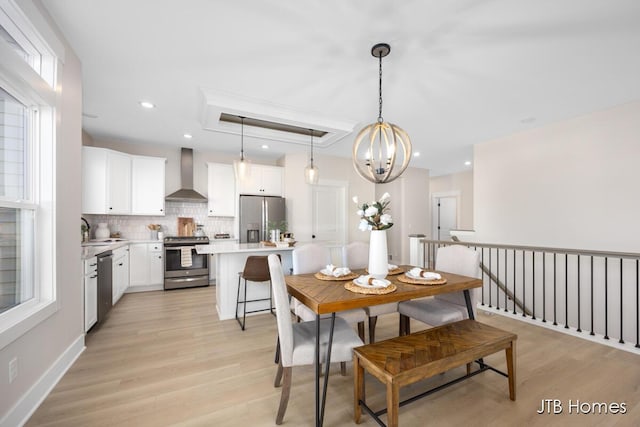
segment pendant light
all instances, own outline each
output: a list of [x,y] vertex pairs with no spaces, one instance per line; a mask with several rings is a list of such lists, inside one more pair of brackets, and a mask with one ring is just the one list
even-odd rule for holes
[[391,47],[385,43],[378,43],[371,48],[371,55],[379,59],[379,113],[377,121],[364,127],[358,134],[354,143],[352,157],[354,168],[360,176],[374,183],[388,183],[399,177],[407,167],[410,161],[412,148],[409,136],[403,129],[393,124],[384,121],[382,115],[382,58],[388,56]]
[[313,158],[313,131],[314,130],[310,129],[311,144],[310,145],[310,160],[309,164],[305,167],[305,182],[308,184],[313,185],[317,184],[319,177],[319,173],[318,168],[314,165]]
[[234,169],[237,180],[243,180],[250,175],[250,165],[248,160],[244,156],[244,121],[245,117],[239,116],[241,123],[241,144],[240,159],[235,161],[234,162]]

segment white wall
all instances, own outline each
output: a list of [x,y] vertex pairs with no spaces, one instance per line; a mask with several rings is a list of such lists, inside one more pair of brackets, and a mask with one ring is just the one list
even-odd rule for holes
[[[474,202],[473,185],[473,170],[463,172],[439,176],[430,178],[430,189],[431,197],[440,193],[450,192],[454,191],[459,192],[458,221],[458,229],[471,230],[474,228],[473,211]],[[432,230],[432,225],[429,230]]]
[[640,201],[638,195],[640,147],[640,102],[634,102],[474,146],[475,241],[601,250],[640,252],[640,222],[638,216]]
[[[44,321],[0,350],[0,424],[15,425],[12,421],[36,405],[39,393],[46,392],[41,388],[55,380],[57,369],[70,358],[74,358],[83,347],[83,298],[79,230],[80,225],[81,137],[82,97],[80,62],[67,44],[64,68],[60,75],[59,106],[57,113],[56,136],[57,147],[56,176],[56,273],[58,310]],[[18,358],[18,377],[9,385],[7,376],[9,359]],[[42,14],[46,16],[46,11],[36,3]],[[62,35],[58,33],[58,37],[63,40]],[[55,27],[49,19],[50,26]]]

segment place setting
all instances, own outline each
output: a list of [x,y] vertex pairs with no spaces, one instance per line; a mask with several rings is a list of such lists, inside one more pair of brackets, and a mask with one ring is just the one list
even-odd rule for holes
[[438,273],[431,271],[425,270],[418,267],[414,267],[403,274],[398,276],[398,281],[409,284],[424,285],[439,285],[446,284],[447,280]]
[[387,279],[378,279],[368,275],[361,275],[346,283],[344,287],[348,290],[355,293],[379,295],[391,293],[397,290],[397,287]]
[[357,273],[353,273],[348,267],[337,267],[332,264],[328,264],[325,268],[314,274],[314,277],[320,280],[333,281],[340,281],[351,280],[358,277]]

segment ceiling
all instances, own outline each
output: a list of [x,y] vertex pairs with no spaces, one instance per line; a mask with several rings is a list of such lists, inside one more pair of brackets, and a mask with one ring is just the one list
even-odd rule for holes
[[[42,0],[82,62],[84,129],[95,138],[191,147],[197,150],[239,153],[239,127],[220,129],[207,125],[209,106],[206,94],[220,94],[219,103],[229,102],[231,111],[240,111],[238,105],[280,113],[281,119],[341,130],[333,140],[315,153],[348,157],[359,128],[376,120],[378,111],[378,61],[369,53],[374,43],[388,42],[392,51],[383,61],[383,113],[385,120],[406,129],[419,156],[412,159],[411,166],[431,169],[432,176],[465,170],[465,161],[472,161],[473,144],[640,99],[640,3],[636,0],[420,0],[396,2],[376,0],[255,0],[233,1],[189,0]],[[249,158],[275,159],[288,152],[308,152],[307,142],[257,138],[245,129],[245,152]],[[148,111],[139,106],[141,99],[153,102],[157,107]],[[183,138],[184,132],[194,135],[190,141]]]

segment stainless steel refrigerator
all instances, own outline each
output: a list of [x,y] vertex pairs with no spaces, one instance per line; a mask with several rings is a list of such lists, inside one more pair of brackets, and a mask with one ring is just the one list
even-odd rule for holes
[[281,197],[271,196],[261,196],[241,195],[239,206],[239,239],[240,243],[255,243],[269,240],[269,228],[279,228],[283,233],[286,226],[286,216],[285,199]]

